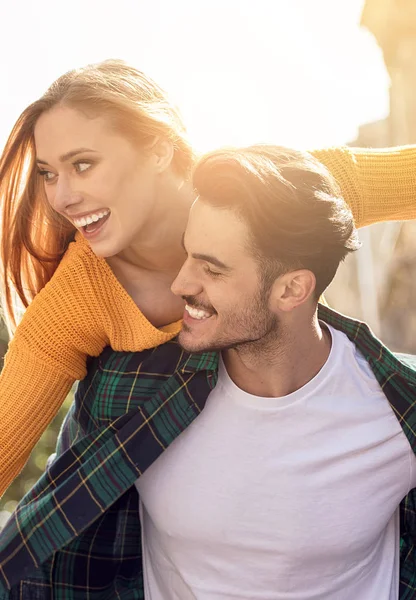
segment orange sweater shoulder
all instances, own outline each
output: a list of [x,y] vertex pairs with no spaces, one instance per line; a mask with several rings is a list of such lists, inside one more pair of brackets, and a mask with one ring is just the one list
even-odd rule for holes
[[62,404],[74,381],[85,377],[87,356],[98,356],[106,345],[111,345],[115,350],[137,351],[157,346],[172,338],[179,331],[180,323],[158,330],[149,323],[116,279],[105,260],[96,257],[86,242],[79,239],[70,245],[52,279],[35,298],[25,313],[6,354],[4,366],[0,376],[0,496],[22,468],[35,444]]

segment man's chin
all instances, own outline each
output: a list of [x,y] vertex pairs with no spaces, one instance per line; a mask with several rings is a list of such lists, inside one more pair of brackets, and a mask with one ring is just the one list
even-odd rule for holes
[[214,352],[220,352],[238,347],[238,342],[231,342],[221,341],[197,340],[193,339],[182,332],[181,332],[178,338],[179,343],[184,350],[191,353]]
[[214,346],[210,344],[208,340],[204,341],[205,340],[198,340],[187,333],[183,331],[179,334],[178,339],[179,343],[183,349],[189,352],[201,352],[213,350]]

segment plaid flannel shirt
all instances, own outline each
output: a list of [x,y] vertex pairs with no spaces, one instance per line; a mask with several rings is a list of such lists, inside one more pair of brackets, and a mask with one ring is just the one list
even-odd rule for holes
[[[187,354],[173,341],[155,349],[137,353],[114,352],[107,348],[99,358],[90,360],[88,376],[79,386],[75,401],[66,418],[58,441],[57,456],[47,471],[21,502],[0,535],[0,599],[29,600],[133,600],[144,599],[138,495],[133,483],[141,474],[198,415],[217,380],[218,355],[214,353]],[[338,314],[324,306],[319,306],[319,315],[322,320],[347,334],[368,361],[415,453],[416,449],[416,362],[408,364],[394,356],[372,334],[366,325]],[[416,600],[416,498],[413,490],[401,503],[401,545],[400,600]]]

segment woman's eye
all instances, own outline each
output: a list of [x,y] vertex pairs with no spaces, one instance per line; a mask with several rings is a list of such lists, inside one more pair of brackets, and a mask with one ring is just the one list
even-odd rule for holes
[[91,163],[89,162],[85,162],[81,161],[74,164],[75,167],[77,172],[81,173],[87,170],[91,167]]
[[55,178],[55,174],[49,171],[45,170],[38,170],[39,175],[46,181],[44,182],[50,182]]

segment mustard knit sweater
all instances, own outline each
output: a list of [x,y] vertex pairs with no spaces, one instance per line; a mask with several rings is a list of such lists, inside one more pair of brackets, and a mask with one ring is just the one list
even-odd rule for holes
[[[0,380],[0,496],[22,468],[34,446],[61,406],[74,381],[86,377],[86,356],[98,356],[105,346],[109,345],[116,351],[139,351],[162,344],[176,335],[181,327],[179,322],[158,330],[150,324],[113,274],[106,261],[95,256],[89,246],[82,238],[71,244],[52,279],[36,297],[27,310],[9,346]],[[404,147],[385,151],[353,150],[346,148],[317,151],[312,153],[328,167],[340,185],[345,199],[351,207],[358,227],[381,221],[416,218],[416,147]]]

